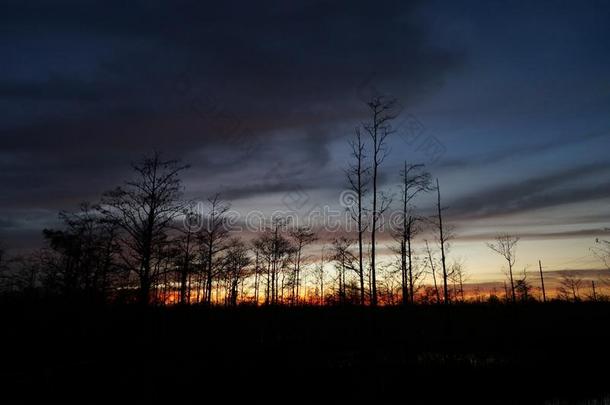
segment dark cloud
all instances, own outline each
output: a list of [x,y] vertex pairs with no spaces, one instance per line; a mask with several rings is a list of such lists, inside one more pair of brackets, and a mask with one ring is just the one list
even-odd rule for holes
[[101,89],[97,89],[89,88],[88,83],[71,80],[64,78],[52,78],[41,83],[29,82],[0,82],[0,99],[48,101],[49,100],[68,100],[80,102],[87,102],[100,100],[102,96]]
[[606,131],[599,131],[601,132],[587,133],[579,136],[557,137],[547,141],[512,146],[498,150],[490,151],[474,156],[455,158],[452,159],[448,158],[441,160],[436,166],[441,169],[447,169],[452,170],[470,167],[479,167],[487,165],[492,165],[519,158],[527,157],[544,153],[555,150],[580,144],[597,139],[610,137],[610,132]]
[[[504,184],[480,190],[450,202],[450,213],[455,218],[487,218],[495,216],[519,213],[530,210],[572,203],[583,202],[610,197],[610,189],[602,179],[606,178],[610,169],[610,162],[598,162],[552,171],[551,173],[508,184]],[[597,181],[589,184],[585,183],[592,178]]]
[[[585,229],[551,232],[518,232],[517,235],[524,240],[544,240],[555,239],[578,238],[584,237],[589,238],[592,240],[601,235],[606,235],[609,233],[607,229],[603,228],[589,228]],[[469,235],[457,235],[455,239],[463,241],[489,241],[494,239],[497,235],[497,233],[487,232],[489,233],[481,233]]]
[[[355,93],[358,86],[371,71],[415,93],[427,91],[435,80],[460,63],[461,56],[429,44],[425,25],[418,18],[419,2],[384,1],[373,4],[366,2],[252,2],[151,1],[140,2],[70,1],[5,2],[0,20],[8,42],[0,43],[6,80],[0,81],[0,101],[9,103],[5,121],[0,121],[1,152],[18,159],[0,160],[0,183],[4,191],[1,205],[51,206],[90,197],[124,178],[129,162],[154,148],[190,161],[195,173],[211,177],[250,165],[266,167],[274,160],[309,161],[312,166],[323,167],[330,161],[329,144],[345,134],[337,129],[347,121],[358,119],[364,110]],[[248,173],[241,173],[234,188],[247,187],[229,194],[237,196],[269,189],[249,185]]]
[[[563,45],[551,37],[522,38],[535,27],[543,32],[555,32],[572,13],[537,7],[535,16],[545,17],[536,25],[514,4],[506,4],[500,14],[517,38],[498,32],[498,17],[490,18],[486,4],[474,2],[466,4],[467,17],[451,3],[439,4],[420,1],[231,1],[227,2],[146,0],[127,2],[94,0],[4,1],[0,18],[3,36],[0,46],[0,216],[7,219],[16,210],[43,210],[42,217],[60,209],[72,209],[81,200],[95,201],[104,190],[119,184],[129,176],[129,163],[156,148],[169,157],[180,157],[193,166],[184,176],[196,198],[222,191],[227,199],[253,199],[267,193],[287,193],[297,188],[319,193],[343,188],[347,137],[366,116],[362,98],[376,90],[398,96],[405,112],[417,114],[418,104],[442,93],[446,80],[470,94],[449,94],[463,122],[482,113],[461,100],[469,96],[488,107],[490,115],[510,111],[505,104],[531,96],[533,105],[564,88],[523,74],[523,66],[549,66],[536,58],[542,55],[553,63],[552,77],[572,77],[579,68],[562,62],[561,56],[597,67],[607,41],[594,30]],[[610,196],[599,177],[607,175],[607,163],[585,164],[574,168],[571,161],[544,168],[544,176],[482,190],[474,183],[468,196],[452,201],[450,213],[457,218],[485,217]],[[510,147],[500,146],[496,135],[490,135],[483,144],[473,144],[468,153],[445,156],[435,164],[435,170],[456,171],[473,167],[493,171],[493,165],[519,157],[571,148],[581,143],[608,137],[600,118],[589,128],[602,130],[581,137],[567,136],[543,142],[517,136]],[[403,141],[397,142],[379,177],[386,187],[396,183],[399,164],[413,156],[414,147]],[[424,114],[425,134],[447,140],[447,134],[436,134],[434,118],[448,107],[432,100],[427,106],[430,121]],[[1,231],[29,228],[37,221],[11,221],[0,226]],[[585,23],[590,12],[582,13],[571,30],[586,33],[593,25]],[[553,129],[561,129],[570,116],[554,115]],[[515,89],[508,101],[493,89]],[[490,77],[481,69],[499,61]],[[580,176],[589,181],[573,185],[569,180]],[[591,100],[603,98],[599,85]],[[581,111],[608,111],[596,105]],[[460,77],[466,71],[478,80]],[[532,113],[527,124],[538,124]],[[442,122],[441,127],[452,128],[451,123]],[[581,98],[588,101],[586,86]],[[469,138],[459,144],[471,146]]]

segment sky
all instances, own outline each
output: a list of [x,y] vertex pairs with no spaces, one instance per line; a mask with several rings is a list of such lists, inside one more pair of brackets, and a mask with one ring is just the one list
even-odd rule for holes
[[[364,100],[376,93],[397,98],[400,102],[380,180],[386,193],[397,193],[402,162],[423,163],[440,183],[447,220],[456,230],[450,253],[452,260],[461,259],[477,280],[492,280],[501,277],[502,260],[484,245],[501,231],[521,236],[517,268],[533,268],[540,258],[549,270],[600,267],[590,250],[596,237],[607,238],[610,225],[610,3],[601,1],[461,1],[303,1],[223,2],[146,0],[127,2],[92,0],[22,1],[2,0],[0,16],[0,238],[9,248],[20,249],[42,245],[41,228],[56,226],[58,210],[76,210],[80,201],[97,201],[102,192],[122,183],[130,174],[130,163],[155,149],[192,165],[183,178],[188,199],[203,199],[220,191],[238,213],[290,210],[302,215],[319,206],[339,210],[349,156],[348,142],[356,127],[368,118]],[[432,210],[434,195],[416,201],[422,213]],[[381,242],[383,251],[391,241],[387,238]]]

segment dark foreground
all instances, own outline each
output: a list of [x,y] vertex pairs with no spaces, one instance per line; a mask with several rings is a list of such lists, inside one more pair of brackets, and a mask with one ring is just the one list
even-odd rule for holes
[[605,403],[578,401],[604,398],[610,391],[610,304],[601,303],[529,305],[519,306],[466,305],[447,308],[435,307],[361,309],[357,308],[244,308],[239,309],[102,307],[49,304],[24,305],[15,302],[1,305],[2,327],[1,403],[169,403],[345,403],[466,403],[470,404]]

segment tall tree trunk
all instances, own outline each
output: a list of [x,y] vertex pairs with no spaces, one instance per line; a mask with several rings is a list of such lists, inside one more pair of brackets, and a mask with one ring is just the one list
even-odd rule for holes
[[543,298],[543,302],[547,303],[546,302],[546,294],[544,280],[542,267],[541,262],[541,260],[539,260],[539,267],[541,283],[542,292]]
[[408,271],[409,289],[409,293],[410,303],[413,304],[414,302],[414,289],[413,268],[412,261],[413,261],[411,244],[412,238],[411,228],[412,226],[412,218],[409,216],[408,228],[406,244],[407,253],[408,261]]
[[439,232],[441,255],[441,260],[443,275],[443,284],[444,304],[449,304],[448,277],[446,266],[445,247],[444,231],[443,227],[442,218],[442,213],[440,192],[440,188],[438,178],[436,179],[437,193],[437,204],[439,227]]
[[511,299],[513,303],[516,303],[516,290],[515,288],[513,274],[512,263],[509,259],[508,261],[509,267],[509,275],[511,287]]
[[401,282],[402,300],[402,304],[405,305],[408,303],[409,299],[408,286],[407,263],[406,264],[407,259],[406,246],[404,236],[400,243],[401,265]]
[[377,219],[377,185],[378,163],[378,149],[377,145],[378,139],[377,117],[378,113],[375,109],[373,124],[373,144],[374,142],[373,151],[373,175],[372,179],[373,195],[372,218],[371,241],[371,306],[377,306],[378,301],[376,283],[376,241]]
[[428,256],[432,274],[433,278],[434,287],[436,296],[437,304],[441,302],[440,295],[440,293],[436,277],[436,271],[429,246],[427,239],[425,242]]
[[187,298],[187,283],[188,277],[190,273],[189,271],[190,257],[190,241],[191,235],[190,231],[187,231],[185,243],[185,255],[183,265],[181,270],[180,291],[180,301],[182,304],[186,304]]
[[256,251],[255,260],[255,287],[254,296],[255,306],[259,306],[259,285],[260,281],[259,254],[258,250]]

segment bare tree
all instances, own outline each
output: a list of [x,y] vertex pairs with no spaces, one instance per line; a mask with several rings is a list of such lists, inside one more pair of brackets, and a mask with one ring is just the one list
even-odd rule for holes
[[225,255],[223,259],[223,265],[227,281],[227,288],[229,297],[228,302],[231,306],[236,306],[238,301],[238,287],[244,276],[245,276],[247,267],[251,264],[251,260],[248,254],[248,250],[244,243],[239,238],[232,238],[228,241]]
[[196,267],[197,233],[201,224],[201,215],[193,207],[189,207],[185,214],[184,219],[177,228],[181,235],[176,239],[177,247],[179,254],[179,261],[178,265],[180,288],[180,303],[185,304],[190,302],[190,285],[189,279]]
[[259,236],[254,242],[255,248],[259,256],[260,266],[265,266],[260,271],[264,270],[266,283],[265,292],[265,304],[270,305],[279,304],[282,293],[287,283],[281,284],[282,279],[285,279],[284,272],[289,269],[289,264],[295,262],[294,258],[296,250],[288,238],[284,236],[285,230],[288,220],[287,218],[275,217],[272,221],[272,226]]
[[430,270],[433,280],[433,284],[436,298],[436,302],[439,303],[441,302],[440,293],[437,281],[436,274],[436,269],[435,262],[433,258],[433,255],[428,242],[429,241],[425,240],[426,251],[430,268]]
[[362,125],[372,141],[372,200],[371,251],[371,306],[377,306],[376,271],[376,233],[379,227],[378,223],[383,213],[388,207],[390,202],[388,198],[378,194],[378,179],[380,172],[380,166],[387,156],[389,152],[387,148],[386,139],[393,131],[391,127],[391,122],[396,116],[395,110],[397,103],[396,99],[391,99],[381,96],[376,96],[367,102],[371,115],[371,121]]
[[513,270],[516,260],[516,248],[520,238],[518,237],[507,234],[500,234],[496,236],[494,243],[487,243],[487,246],[492,250],[504,257],[508,265],[508,270],[511,292],[511,299],[514,304],[516,302],[515,285]]
[[464,284],[468,279],[468,277],[463,260],[456,260],[451,264],[450,269],[450,276],[453,286],[454,293],[453,294],[456,298],[461,300],[463,302],[465,301],[465,297]]
[[560,285],[558,289],[559,297],[566,300],[575,302],[580,300],[580,288],[582,287],[583,279],[573,272],[564,272],[561,276],[559,281]]
[[521,276],[515,280],[515,289],[516,295],[520,300],[522,302],[527,302],[530,298],[530,293],[532,289],[532,285],[527,278],[527,272],[524,268]]
[[53,271],[47,273],[47,287],[56,292],[67,296],[82,295],[104,301],[109,290],[114,273],[119,270],[115,260],[120,249],[117,238],[117,225],[103,218],[99,210],[87,203],[82,203],[79,210],[74,213],[62,212],[58,215],[62,223],[62,229],[43,229],[43,236],[48,244],[47,259],[46,264],[53,267]]
[[[265,304],[269,304],[270,300],[270,282],[271,278],[270,274],[271,270],[272,250],[272,241],[269,232],[264,232],[257,237],[253,242],[260,274],[258,278],[255,282],[256,283],[261,284],[264,275],[266,282],[264,286],[264,300]],[[258,299],[260,294],[259,287],[255,284],[255,299],[258,306]]]
[[368,226],[365,219],[366,213],[363,204],[363,199],[368,190],[370,168],[365,163],[366,156],[365,153],[365,145],[362,139],[360,128],[356,128],[355,138],[350,143],[352,155],[354,162],[350,166],[347,172],[347,178],[351,189],[356,195],[356,200],[353,205],[349,207],[351,218],[356,222],[358,237],[358,272],[360,287],[360,293],[361,305],[365,305],[364,261],[363,263],[363,238]]
[[26,255],[20,255],[16,256],[11,259],[12,270],[10,276],[11,287],[15,290],[30,296],[33,295],[37,288],[42,284],[48,285],[49,281],[55,281],[54,273],[58,268],[54,262],[54,258],[48,255],[49,252],[45,250],[39,250]]
[[260,290],[260,286],[262,274],[262,260],[264,252],[264,247],[259,239],[255,239],[252,243],[252,245],[255,257],[253,274],[254,272],[254,303],[257,307],[259,304]]
[[271,240],[272,244],[271,277],[271,304],[279,304],[280,291],[283,291],[283,286],[280,290],[279,278],[279,274],[285,270],[290,259],[294,251],[293,247],[290,242],[280,231],[284,231],[288,224],[289,218],[273,218],[272,238]]
[[148,304],[155,275],[153,271],[158,261],[163,259],[157,255],[161,252],[160,245],[167,244],[167,232],[170,228],[173,220],[184,212],[184,203],[180,200],[182,195],[181,172],[189,166],[181,165],[178,160],[163,160],[159,153],[155,153],[132,166],[135,176],[131,181],[126,182],[124,187],[119,187],[111,191],[104,193],[101,206],[102,212],[123,230],[122,243],[124,250],[122,256],[127,266],[139,277],[139,302]]
[[226,215],[230,207],[228,203],[221,199],[220,195],[217,194],[208,199],[208,210],[203,219],[203,225],[198,235],[202,256],[205,261],[205,286],[203,295],[205,304],[210,305],[212,302],[212,288],[217,266],[217,257],[226,247],[225,243],[229,235],[229,230],[227,226],[227,219]]
[[295,246],[294,269],[294,278],[292,295],[294,303],[298,304],[299,298],[300,279],[301,267],[304,258],[303,255],[303,249],[308,245],[314,242],[316,239],[315,233],[308,227],[298,227],[289,233],[293,240]]
[[436,180],[437,202],[437,215],[435,224],[438,231],[437,239],[441,254],[441,266],[443,282],[443,300],[444,304],[450,304],[450,297],[448,285],[448,282],[451,275],[446,263],[446,255],[449,241],[453,236],[451,228],[446,226],[443,222],[442,212],[446,209],[441,206],[441,198],[439,182],[438,177]]
[[539,271],[541,283],[541,287],[543,302],[547,303],[546,302],[546,291],[544,281],[543,271],[542,267],[541,260],[539,260]]
[[596,257],[600,258],[599,259],[606,268],[606,269],[610,270],[610,241],[596,238],[595,245],[592,249],[592,251]]
[[325,301],[324,294],[324,288],[325,272],[324,268],[326,256],[325,258],[325,246],[322,246],[320,256],[320,260],[316,267],[316,271],[315,272],[317,283],[319,283],[319,305],[324,305]]
[[355,256],[350,251],[353,241],[344,237],[334,239],[333,244],[333,253],[332,257],[338,274],[337,278],[338,284],[338,294],[340,303],[344,303],[346,300],[346,295],[347,275],[348,271],[358,272],[357,261]]
[[380,268],[379,286],[379,296],[380,302],[386,305],[394,305],[399,304],[401,299],[400,294],[401,290],[400,271],[399,260],[398,263],[387,263]]
[[412,246],[413,238],[417,231],[416,223],[420,219],[414,214],[415,208],[413,204],[413,200],[419,193],[432,190],[431,185],[430,174],[424,170],[424,165],[420,164],[413,165],[408,163],[405,160],[403,169],[400,174],[402,179],[401,190],[401,220],[398,229],[393,233],[399,244],[401,277],[402,301],[403,305],[414,302],[414,293],[415,277],[413,271],[413,251]]
[[591,280],[591,294],[589,298],[593,301],[597,301],[598,298],[596,288],[595,281],[593,280]]

